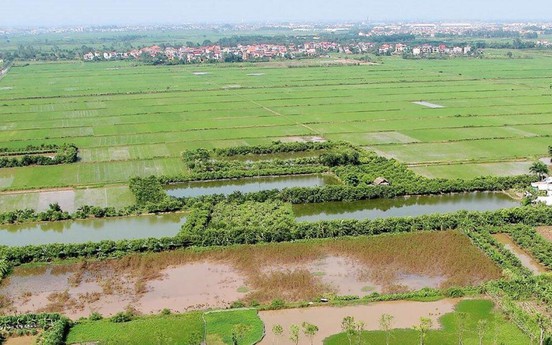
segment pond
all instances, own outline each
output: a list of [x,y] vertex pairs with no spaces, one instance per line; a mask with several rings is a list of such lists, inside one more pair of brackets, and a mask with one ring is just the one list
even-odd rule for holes
[[108,218],[53,222],[17,224],[13,225],[0,225],[0,245],[16,246],[35,245],[54,243],[71,243],[98,242],[104,240],[115,240],[149,238],[174,237],[180,230],[181,226],[185,221],[184,214],[171,214]]
[[315,187],[341,183],[336,177],[328,175],[296,175],[294,176],[259,177],[228,180],[206,181],[196,181],[169,185],[166,189],[168,194],[175,197],[196,197],[204,195],[221,194],[227,195],[237,191],[245,193],[257,192],[265,190],[280,189],[295,187]]
[[342,219],[356,219],[361,220],[379,218],[396,217],[417,216],[436,213],[448,213],[462,210],[475,211],[488,211],[519,206],[519,202],[502,193],[496,192],[475,192],[471,193],[403,197],[388,199],[376,199],[351,202],[330,202],[315,204],[304,204],[294,205],[293,209],[298,221],[316,221]]

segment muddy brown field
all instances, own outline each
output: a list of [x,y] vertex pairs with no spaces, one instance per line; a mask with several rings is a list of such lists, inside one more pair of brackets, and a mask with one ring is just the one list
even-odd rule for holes
[[6,340],[3,344],[6,345],[32,345],[36,344],[37,336],[23,336],[19,337],[11,337]]
[[537,231],[541,236],[547,240],[552,242],[552,226],[540,226],[542,227],[537,227]]
[[277,298],[292,301],[312,300],[330,294],[363,296],[375,292],[402,292],[428,287],[442,287],[474,285],[500,277],[501,271],[461,233],[451,232],[426,232],[333,240],[317,240],[305,242],[241,246],[203,250],[188,250],[140,255],[132,255],[119,259],[99,261],[85,261],[71,264],[18,267],[0,286],[0,305],[2,312],[62,312],[71,317],[88,316],[93,310],[109,316],[130,306],[143,313],[155,313],[165,308],[180,312],[194,309],[223,308],[235,301],[268,303]]
[[[281,325],[285,331],[280,339],[288,339],[290,326],[297,325],[307,322],[318,326],[320,330],[313,339],[314,343],[321,344],[326,337],[342,332],[341,325],[343,318],[350,316],[354,317],[356,321],[362,321],[367,331],[379,329],[379,320],[382,314],[387,314],[393,316],[392,327],[398,329],[404,329],[411,328],[419,323],[420,316],[432,318],[434,326],[438,325],[438,318],[447,313],[452,312],[457,301],[449,299],[432,302],[398,301],[373,303],[368,305],[339,307],[317,307],[269,311],[261,311],[259,315],[264,324],[267,331],[266,335],[260,343],[262,345],[268,345],[277,343],[278,339],[271,331],[274,325]],[[310,344],[309,339],[301,336],[299,344],[304,345]]]

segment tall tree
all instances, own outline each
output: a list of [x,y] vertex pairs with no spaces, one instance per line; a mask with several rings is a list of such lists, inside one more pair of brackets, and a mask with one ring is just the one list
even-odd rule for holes
[[281,337],[283,333],[283,328],[281,325],[277,324],[272,327],[272,331],[275,337],[275,344],[278,344]]
[[319,329],[316,325],[305,322],[303,322],[302,325],[303,329],[303,333],[309,338],[311,345],[313,345],[313,339],[316,334],[319,330]]
[[289,339],[296,345],[297,345],[299,341],[299,337],[300,333],[299,334],[300,329],[299,326],[295,325],[291,325],[290,328],[290,335]]
[[428,333],[430,329],[431,329],[433,325],[433,321],[429,318],[421,317],[420,319],[420,323],[413,328],[420,333],[420,340],[419,344],[421,345],[425,345],[426,343],[425,341]]
[[341,327],[343,332],[345,333],[348,339],[349,343],[349,345],[352,345],[353,339],[356,333],[356,323],[354,317],[350,316],[346,316],[342,321]]
[[477,323],[477,332],[479,343],[479,345],[483,345],[483,340],[486,333],[488,329],[488,321],[484,319],[480,319]]
[[393,316],[388,314],[382,314],[379,321],[380,329],[384,332],[385,332],[386,341],[386,345],[390,345],[390,339],[392,326]]
[[539,328],[539,345],[544,345],[546,333],[546,331],[549,325],[548,324],[549,321],[542,314],[538,314],[536,318],[536,322]]
[[541,161],[537,161],[532,164],[529,169],[530,172],[539,176],[540,179],[542,179],[549,173],[549,169],[547,165]]
[[458,340],[458,345],[464,345],[464,335],[466,331],[468,319],[468,314],[463,312],[459,312],[455,314],[456,327]]
[[233,345],[239,345],[241,342],[245,337],[249,331],[250,330],[250,326],[243,324],[236,324],[232,329],[232,339]]

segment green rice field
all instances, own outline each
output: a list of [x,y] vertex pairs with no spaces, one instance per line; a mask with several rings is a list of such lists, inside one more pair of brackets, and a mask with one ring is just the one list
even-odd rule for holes
[[[552,83],[551,57],[534,53],[527,59],[488,59],[404,60],[398,57],[383,58],[383,63],[354,66],[323,66],[291,68],[284,63],[147,66],[124,62],[86,63],[79,62],[18,64],[0,82],[0,147],[22,147],[27,145],[73,143],[80,148],[80,163],[65,165],[0,169],[0,189],[9,190],[71,186],[99,186],[125,183],[132,176],[187,174],[187,170],[179,157],[185,149],[267,143],[276,140],[295,140],[317,136],[330,140],[345,140],[413,166],[416,172],[431,177],[472,177],[480,175],[507,175],[525,173],[531,161],[546,155],[552,129]],[[444,107],[436,109],[412,103],[423,100]]]

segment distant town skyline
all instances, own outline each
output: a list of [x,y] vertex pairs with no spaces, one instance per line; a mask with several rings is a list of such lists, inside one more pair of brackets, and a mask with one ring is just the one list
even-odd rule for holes
[[137,0],[97,0],[93,1],[73,0],[25,0],[21,1],[5,1],[0,12],[0,26],[57,26],[80,25],[126,25],[149,24],[210,23],[296,22],[369,21],[512,21],[520,20],[535,21],[552,21],[552,3],[548,0],[507,1],[499,0],[466,0],[454,3],[440,0],[395,0],[384,2],[369,0],[344,0],[332,2],[311,0],[283,0],[271,2],[254,0],[207,0],[197,1],[159,0],[155,1]]

